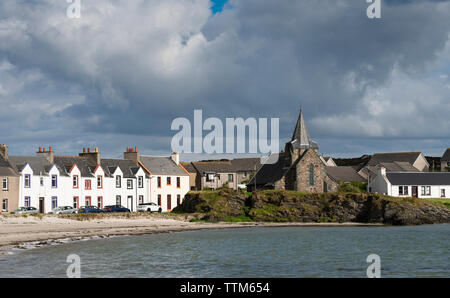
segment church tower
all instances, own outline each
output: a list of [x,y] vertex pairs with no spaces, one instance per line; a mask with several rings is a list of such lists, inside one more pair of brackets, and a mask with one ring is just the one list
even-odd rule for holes
[[308,130],[305,123],[304,118],[302,111],[302,108],[300,108],[300,112],[293,135],[291,141],[287,142],[285,148],[285,152],[287,153],[286,158],[286,162],[285,166],[291,166],[305,151],[309,149],[313,149],[317,154],[318,150],[318,145],[316,142],[312,141],[309,135]]

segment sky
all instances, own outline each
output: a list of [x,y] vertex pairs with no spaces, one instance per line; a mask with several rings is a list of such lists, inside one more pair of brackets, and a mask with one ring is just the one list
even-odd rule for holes
[[[319,153],[336,157],[355,157],[376,152],[421,151],[428,155],[441,156],[450,142],[450,0],[386,0],[382,2],[381,19],[368,19],[366,13],[368,5],[365,0],[236,0],[211,2],[207,0],[82,0],[81,19],[70,19],[66,14],[68,3],[64,0],[39,0],[31,1],[1,0],[0,5],[0,143],[8,144],[12,155],[34,154],[39,147],[53,146],[57,154],[77,154],[85,147],[99,147],[103,156],[120,157],[127,146],[137,146],[143,155],[168,155],[171,151],[171,140],[176,132],[171,130],[171,122],[180,116],[192,119],[195,109],[202,109],[205,117],[280,118],[280,150],[291,137],[301,105],[311,137],[319,144]],[[184,160],[212,158],[216,156],[181,155]]]

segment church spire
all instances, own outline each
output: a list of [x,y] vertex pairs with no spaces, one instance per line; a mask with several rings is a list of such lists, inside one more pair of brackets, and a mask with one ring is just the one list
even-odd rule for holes
[[311,140],[305,123],[302,111],[302,107],[300,107],[300,111],[297,123],[291,141],[292,144],[295,149],[306,149],[311,148],[315,149],[317,148],[317,144]]

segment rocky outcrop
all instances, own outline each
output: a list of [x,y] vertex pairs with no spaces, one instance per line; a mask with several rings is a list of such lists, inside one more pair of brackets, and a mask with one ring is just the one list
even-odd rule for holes
[[176,208],[173,212],[186,213],[196,213],[198,219],[210,221],[228,221],[234,218],[263,222],[345,222],[378,223],[397,225],[409,225],[443,223],[450,223],[450,210],[444,206],[419,199],[407,198],[395,198],[374,194],[331,193],[323,194],[309,194],[287,191],[271,191],[257,192],[247,195],[242,192],[234,192],[230,190],[193,192],[187,195],[182,205]]

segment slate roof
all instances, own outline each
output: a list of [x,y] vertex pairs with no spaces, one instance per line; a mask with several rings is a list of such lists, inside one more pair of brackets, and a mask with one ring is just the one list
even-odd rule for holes
[[15,170],[13,165],[1,155],[0,156],[0,176],[18,176],[17,172]]
[[192,162],[193,166],[197,169],[200,174],[211,173],[234,173],[235,171],[233,165],[230,161],[202,161],[198,162]]
[[197,173],[197,171],[194,166],[190,163],[181,163],[184,168],[190,173]]
[[107,174],[107,175],[112,176],[115,171],[119,168],[120,168],[123,174],[123,178],[135,178],[136,173],[139,171],[140,167],[135,162],[131,160],[115,159],[101,159],[101,165]]
[[93,173],[97,166],[92,164],[89,159],[83,157],[73,156],[55,156],[54,161],[60,171],[61,175],[68,176],[70,171],[75,163],[80,171],[82,177],[94,177]]
[[152,175],[189,175],[185,171],[180,168],[170,157],[158,157],[144,156],[140,156],[140,162],[150,171]]
[[362,168],[367,164],[371,157],[370,155],[363,155],[363,156],[356,158],[333,158],[333,159],[337,166],[351,166],[356,168],[356,170],[360,170]]
[[419,156],[420,156],[421,152],[399,152],[395,153],[376,153],[372,156],[367,165],[370,166],[375,166],[381,163],[405,162],[409,162],[412,166]]
[[273,185],[273,183],[281,179],[284,174],[287,170],[287,168],[284,168],[285,157],[285,153],[279,153],[273,154],[269,157],[267,161],[263,161],[263,165],[255,175],[250,181],[247,185],[254,185],[255,183],[254,179],[256,179],[256,185]]
[[26,165],[29,164],[33,171],[34,175],[40,175],[42,172],[42,175],[47,175],[49,170],[52,166],[45,157],[29,156],[9,156],[9,159],[18,172],[21,172]]
[[450,161],[450,148],[448,148],[444,153],[441,159],[443,161]]
[[339,166],[335,167],[331,166],[327,166],[326,168],[325,166],[326,172],[333,180],[334,180],[338,182],[355,182],[353,181],[361,182],[365,182],[365,179],[360,175],[358,173],[354,167],[346,166]]
[[257,170],[262,166],[261,162],[261,158],[236,158],[231,161],[231,163],[234,170],[234,171],[239,172],[248,172],[255,171],[255,165]]
[[427,186],[436,185],[450,185],[450,172],[421,172],[415,173],[407,172],[399,173],[389,172],[385,175],[392,185],[415,185],[419,186],[423,185]]
[[304,119],[303,114],[301,109],[298,120],[292,137],[292,138],[290,142],[292,145],[294,149],[310,149],[308,148],[318,149],[318,145],[316,142],[312,141],[309,135]]

